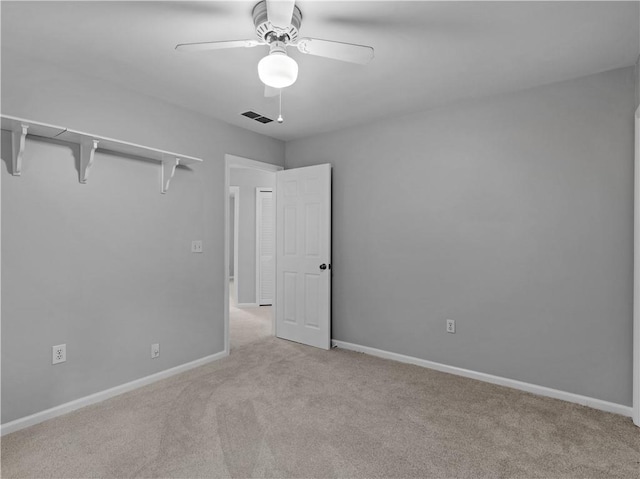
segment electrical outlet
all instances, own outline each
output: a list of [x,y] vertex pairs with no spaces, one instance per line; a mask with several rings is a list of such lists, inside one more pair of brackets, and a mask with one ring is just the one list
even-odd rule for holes
[[66,362],[66,344],[60,344],[62,345],[52,346],[52,364],[54,365],[59,363]]
[[159,344],[152,344],[151,347],[151,359],[159,357],[160,353],[160,351]]
[[203,251],[203,247],[202,240],[194,240],[193,242],[192,240],[191,251],[193,253],[202,253]]
[[446,322],[446,331],[449,333],[455,333],[455,320],[447,319]]

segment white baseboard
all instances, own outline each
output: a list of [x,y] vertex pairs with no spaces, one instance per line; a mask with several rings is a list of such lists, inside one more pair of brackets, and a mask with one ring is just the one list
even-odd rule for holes
[[80,408],[103,401],[110,398],[186,371],[209,363],[217,360],[228,355],[228,351],[223,351],[218,353],[184,364],[102,391],[74,400],[28,416],[11,421],[0,426],[0,436],[2,436],[39,423],[65,414]]
[[237,306],[239,308],[252,308],[259,307],[259,304],[257,303],[237,303],[236,307]]
[[332,339],[332,345],[343,349],[360,352],[379,357],[424,367],[452,374],[512,388],[543,396],[554,398],[590,407],[596,409],[625,416],[632,417],[632,407],[606,401],[559,390],[475,371],[447,365],[409,356]]

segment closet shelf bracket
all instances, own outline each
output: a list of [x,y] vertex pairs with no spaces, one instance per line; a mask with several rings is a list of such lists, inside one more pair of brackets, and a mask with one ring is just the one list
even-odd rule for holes
[[161,164],[161,193],[164,194],[168,191],[169,184],[171,180],[175,174],[176,167],[180,165],[180,158],[170,155],[164,155]]
[[83,139],[80,146],[80,183],[85,184],[87,181],[89,175],[90,169],[93,164],[94,160],[95,152],[98,146],[99,140],[93,139]]
[[24,153],[27,133],[29,128],[27,124],[22,123],[15,126],[12,132],[12,176],[20,176],[21,174],[23,157]]

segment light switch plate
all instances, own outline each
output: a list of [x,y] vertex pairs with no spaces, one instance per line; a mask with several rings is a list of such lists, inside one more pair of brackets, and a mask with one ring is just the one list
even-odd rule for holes
[[202,253],[203,251],[203,249],[202,240],[194,240],[193,242],[192,240],[191,251],[193,253]]

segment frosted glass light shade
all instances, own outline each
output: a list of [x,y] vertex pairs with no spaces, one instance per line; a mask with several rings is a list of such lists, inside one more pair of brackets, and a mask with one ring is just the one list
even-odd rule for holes
[[295,60],[284,53],[278,52],[273,52],[261,59],[258,65],[258,72],[260,80],[266,85],[275,88],[284,88],[290,86],[296,81],[298,73],[298,66]]

